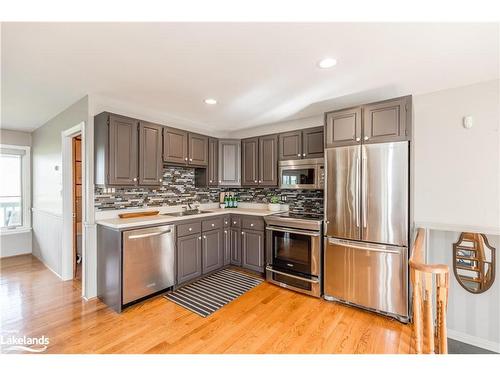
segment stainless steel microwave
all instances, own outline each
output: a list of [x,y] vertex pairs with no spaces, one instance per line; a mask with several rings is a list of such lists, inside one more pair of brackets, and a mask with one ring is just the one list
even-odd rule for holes
[[305,159],[281,161],[279,163],[279,168],[280,188],[285,189],[324,189],[324,158],[316,158],[314,159]]

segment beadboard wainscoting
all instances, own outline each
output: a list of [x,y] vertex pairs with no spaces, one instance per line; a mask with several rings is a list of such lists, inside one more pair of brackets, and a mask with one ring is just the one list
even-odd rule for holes
[[33,208],[32,210],[33,216],[33,234],[32,243],[33,249],[32,253],[37,258],[59,277],[61,277],[62,265],[62,225],[63,221],[62,214],[52,212]]
[[287,190],[275,188],[253,188],[195,187],[195,168],[169,166],[164,169],[162,186],[155,188],[140,187],[134,188],[111,188],[95,187],[95,208],[100,211],[144,207],[174,206],[197,202],[202,203],[218,203],[220,192],[232,192],[236,194],[241,202],[268,203],[271,195],[276,195],[282,197],[282,203],[289,205],[290,211],[302,211],[323,213],[323,190]]

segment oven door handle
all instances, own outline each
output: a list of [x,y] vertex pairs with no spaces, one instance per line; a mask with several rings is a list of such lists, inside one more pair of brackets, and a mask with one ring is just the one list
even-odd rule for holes
[[305,235],[313,237],[319,237],[321,233],[305,231],[292,229],[276,227],[272,226],[267,226],[266,229],[268,230],[282,232],[286,233],[299,234]]
[[319,283],[319,279],[315,278],[310,279],[294,275],[284,272],[273,269],[271,266],[266,266],[266,270],[271,272],[279,274],[296,279],[307,282],[315,284]]

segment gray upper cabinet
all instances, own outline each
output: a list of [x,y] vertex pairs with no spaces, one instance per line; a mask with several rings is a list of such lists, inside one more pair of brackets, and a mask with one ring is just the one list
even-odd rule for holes
[[94,139],[95,185],[123,186],[132,186],[137,184],[138,180],[138,120],[104,112],[94,117]]
[[218,152],[219,154],[218,147],[218,140],[214,138],[210,138],[208,142],[208,168],[207,172],[208,176],[207,177],[208,181],[207,182],[208,186],[217,186],[219,181],[218,172]]
[[241,144],[240,140],[230,139],[219,139],[219,161],[218,159],[219,166],[218,171],[219,185],[224,186],[241,186],[241,173],[240,168],[241,164],[240,160],[241,154]]
[[205,274],[212,271],[216,270],[222,267],[224,263],[224,244],[223,231],[220,229],[216,230],[213,230],[203,233],[202,237],[203,241],[202,250],[202,273]]
[[181,284],[202,275],[202,258],[201,254],[202,244],[202,239],[200,234],[188,235],[190,236],[181,237],[177,239],[177,284]]
[[189,149],[188,163],[189,165],[200,166],[208,166],[208,150],[209,144],[208,137],[206,136],[193,133],[188,133],[188,151]]
[[181,130],[169,127],[165,127],[163,131],[163,161],[167,163],[182,164],[187,164],[188,160],[188,132]]
[[410,116],[411,112],[411,96],[394,99],[363,106],[363,133],[362,135],[364,143],[372,143],[398,141],[409,139],[409,132],[411,120]]
[[326,147],[331,147],[344,146],[358,144],[361,140],[361,107],[352,108],[338,111],[329,112],[325,114],[326,132]]
[[241,141],[242,155],[242,185],[247,186],[254,186],[259,184],[258,157],[259,137],[255,137],[253,138],[245,139]]
[[295,131],[283,133],[279,135],[279,160],[290,160],[301,159],[302,155],[302,133],[299,129],[299,131]]
[[324,157],[324,126],[319,126],[321,127],[310,128],[302,131],[302,158],[320,158]]
[[162,162],[162,126],[141,121],[139,124],[139,185],[149,185],[153,186],[157,185],[161,185],[163,173]]
[[279,134],[279,160],[293,160],[307,158],[320,158],[324,156],[324,129],[321,125],[320,127],[308,128],[308,129],[293,131]]
[[259,137],[259,179],[258,181],[259,185],[272,186],[278,186],[278,136],[276,135]]
[[247,230],[243,229],[241,233],[241,241],[242,245],[241,247],[242,267],[255,271],[260,272],[264,272],[264,231],[259,231]]

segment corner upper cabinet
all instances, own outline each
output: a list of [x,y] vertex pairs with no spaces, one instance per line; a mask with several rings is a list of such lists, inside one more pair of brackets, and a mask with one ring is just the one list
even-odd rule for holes
[[399,98],[376,103],[367,105],[363,107],[363,133],[362,135],[364,143],[373,143],[399,141],[403,141],[409,139],[409,132],[411,121],[411,96],[408,96]]
[[283,133],[279,135],[279,160],[294,160],[302,158],[302,133],[299,129],[299,131],[294,131]]
[[270,135],[259,137],[259,150],[258,154],[259,174],[258,184],[262,186],[278,186],[278,135]]
[[359,107],[325,113],[326,133],[326,147],[333,147],[353,145],[358,144],[361,140],[361,125],[362,121],[361,116],[362,111],[360,106]]
[[259,146],[259,140],[258,136],[253,138],[244,139],[241,141],[242,157],[242,185],[247,186],[255,186],[259,184],[259,164],[258,160]]
[[309,128],[302,131],[302,154],[303,158],[324,158],[324,150],[325,146],[324,137],[324,126]]
[[178,129],[167,127],[165,127],[163,131],[163,160],[165,163],[180,164],[184,165],[188,163],[188,132]]
[[209,140],[207,136],[202,135],[193,133],[188,133],[188,164],[195,166],[208,166],[208,154]]
[[161,185],[163,175],[162,160],[162,126],[141,121],[139,124],[139,185],[150,186],[156,186]]
[[241,186],[241,172],[240,168],[241,164],[241,141],[233,139],[219,139],[219,146],[218,144],[219,152],[218,164],[219,166],[218,171],[219,185],[224,186]]
[[95,184],[107,186],[127,186],[136,185],[138,180],[138,120],[105,112],[94,117],[94,147],[95,169]]

